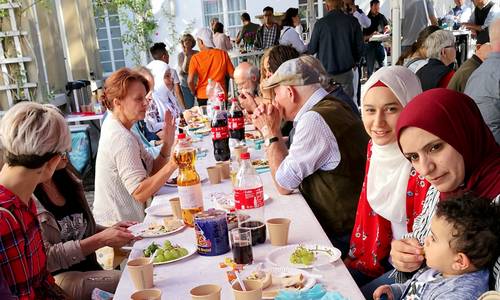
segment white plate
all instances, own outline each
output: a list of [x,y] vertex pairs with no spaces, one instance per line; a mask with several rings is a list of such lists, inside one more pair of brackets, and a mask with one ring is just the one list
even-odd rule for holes
[[312,250],[316,249],[327,250],[331,251],[332,255],[326,253],[322,251],[315,253],[316,260],[310,265],[296,264],[292,264],[290,261],[290,257],[291,255],[299,245],[291,245],[282,247],[274,250],[269,253],[267,257],[267,261],[274,265],[284,267],[305,269],[317,267],[335,262],[337,260],[341,257],[341,253],[339,249],[332,247],[321,246],[321,245],[306,244],[302,246],[304,246],[308,249]]
[[184,248],[186,248],[187,251],[188,249],[188,254],[182,257],[172,260],[164,262],[158,262],[152,264],[155,265],[155,266],[160,265],[171,263],[190,257],[192,255],[197,252],[197,246],[193,245],[186,246],[180,245],[178,245]]
[[155,233],[144,233],[145,229],[146,231],[150,225],[150,224],[143,223],[139,223],[129,227],[127,228],[136,236],[140,236],[144,238],[154,238],[169,235],[175,233],[184,229],[185,225],[183,224],[178,228],[174,230],[167,232],[162,231],[158,231]]
[[149,207],[145,209],[145,212],[146,214],[160,217],[165,217],[172,216],[172,212],[170,206],[168,205],[162,204],[158,204]]
[[[207,175],[202,173],[203,174],[198,173],[200,178],[200,182],[203,183],[207,181],[208,179]],[[177,187],[177,184],[167,183],[165,183],[164,186],[173,187]],[[173,173],[176,175],[172,175],[173,178],[177,177],[177,173]]]
[[[266,272],[270,272],[272,276],[277,277],[282,277],[286,275],[293,275],[302,274],[305,280],[304,287],[299,290],[302,291],[306,291],[311,288],[316,284],[316,276],[311,275],[310,273],[305,270],[295,268],[281,267],[273,267],[269,268],[263,268],[262,271]],[[284,288],[280,288],[278,284],[271,283],[271,285],[263,290],[263,292],[269,292],[275,290],[281,290]],[[244,268],[242,275],[242,279],[250,275],[255,269]],[[274,299],[274,297],[267,296],[263,296],[262,299]],[[293,288],[289,290],[294,290]]]

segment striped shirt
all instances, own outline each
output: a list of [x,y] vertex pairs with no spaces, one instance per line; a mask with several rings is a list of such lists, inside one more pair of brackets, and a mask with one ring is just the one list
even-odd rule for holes
[[[299,111],[294,119],[294,125],[295,133],[288,154],[281,164],[276,172],[275,177],[276,182],[283,188],[290,190],[296,189],[304,179],[319,169],[326,171],[335,169],[339,165],[341,157],[338,145],[335,136],[323,118],[316,112],[310,111],[311,108],[328,95],[328,92],[319,87],[310,97]],[[315,151],[311,151],[313,146]]]
[[[425,238],[429,235],[430,231],[431,220],[437,209],[437,205],[440,199],[440,194],[435,186],[431,186],[428,191],[423,206],[421,214],[417,217],[415,219],[413,226],[413,232],[407,234],[403,236],[403,239],[408,238],[416,238],[420,244],[424,245]],[[493,267],[493,272],[495,289],[500,292],[500,256],[496,261]],[[409,279],[409,273],[402,272],[395,270],[393,274],[395,273],[396,282],[402,283]],[[500,200],[500,195],[498,195],[494,201],[497,206]]]
[[263,29],[263,34],[262,49],[266,49],[275,45],[276,38],[279,33],[279,29],[277,24],[273,24],[270,29],[264,25],[262,31]]
[[40,227],[37,219],[36,208],[33,200],[30,200],[28,207],[23,203],[20,198],[4,187],[0,185],[0,269],[12,293],[20,299],[43,299],[43,291],[49,286],[54,285],[54,279],[48,272],[46,268],[46,255],[44,251]]

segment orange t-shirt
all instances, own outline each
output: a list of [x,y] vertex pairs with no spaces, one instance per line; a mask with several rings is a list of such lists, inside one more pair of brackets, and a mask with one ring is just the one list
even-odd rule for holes
[[226,92],[227,94],[227,89],[225,85],[225,79],[226,75],[232,76],[234,71],[234,67],[226,51],[218,49],[208,49],[193,55],[190,61],[189,68],[189,75],[193,74],[198,76],[198,82],[196,88],[196,97],[200,99],[207,99],[206,88],[209,79],[219,82]]

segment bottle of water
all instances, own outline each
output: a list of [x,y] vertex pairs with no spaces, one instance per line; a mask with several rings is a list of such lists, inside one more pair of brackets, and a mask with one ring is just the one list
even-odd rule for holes
[[242,153],[240,157],[241,158],[240,167],[236,176],[236,182],[234,188],[235,208],[237,212],[239,227],[251,229],[252,245],[265,242],[266,238],[266,227],[264,217],[264,198],[263,185],[260,177],[252,165],[250,159],[250,153]]

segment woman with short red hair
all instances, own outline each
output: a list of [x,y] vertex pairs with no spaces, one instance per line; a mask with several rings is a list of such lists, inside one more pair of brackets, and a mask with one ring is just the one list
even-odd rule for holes
[[95,193],[94,208],[93,212],[97,223],[102,224],[112,224],[122,220],[143,221],[144,215],[145,202],[155,194],[177,168],[176,163],[170,156],[174,140],[175,128],[174,120],[169,112],[165,112],[165,118],[163,144],[159,155],[155,160],[144,148],[141,142],[130,130],[134,123],[144,119],[149,102],[146,98],[149,88],[147,80],[140,74],[127,68],[122,68],[111,75],[105,82],[103,100],[104,105],[111,113],[102,126],[96,162]]

